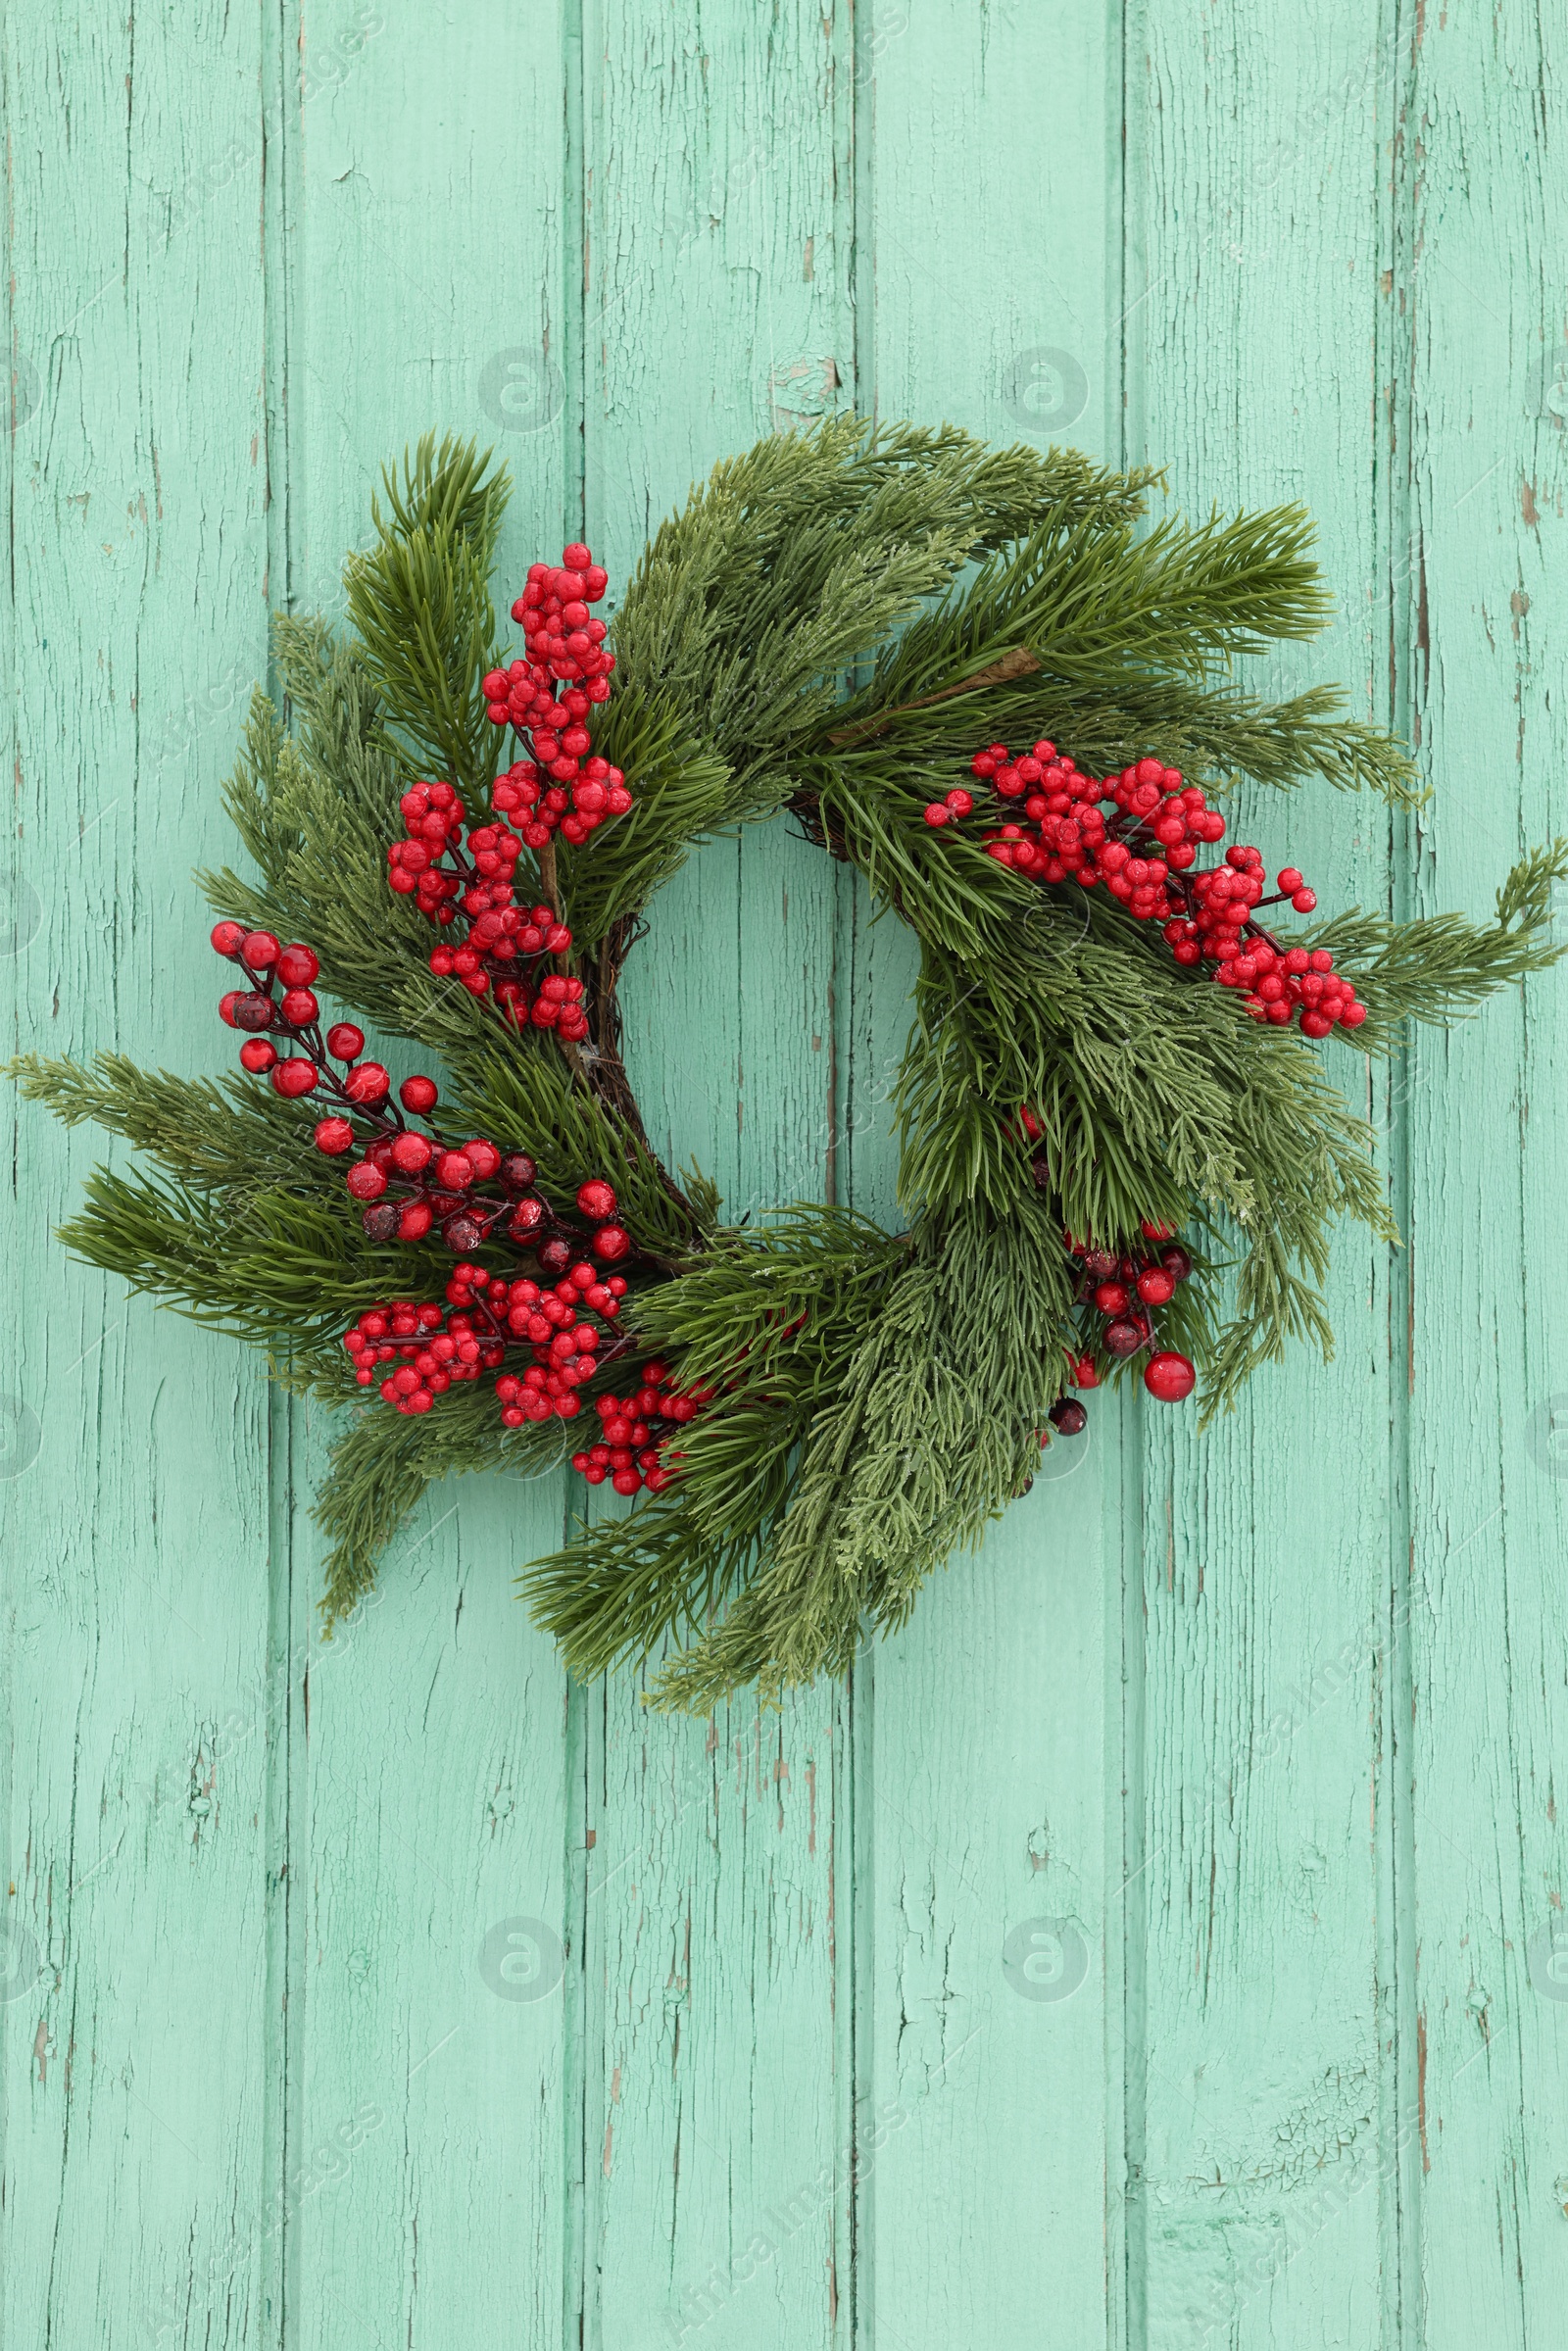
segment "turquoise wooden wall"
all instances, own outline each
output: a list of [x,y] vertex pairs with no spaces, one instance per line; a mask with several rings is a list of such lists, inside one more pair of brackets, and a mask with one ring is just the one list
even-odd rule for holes
[[[1409,1249],[1396,1258],[1348,1233],[1333,1284],[1339,1361],[1297,1355],[1205,1442],[1185,1413],[1111,1407],[852,1682],[700,1724],[649,1719],[631,1678],[573,1690],[512,1594],[511,1571],[560,1533],[564,1480],[440,1492],[347,1637],[316,1644],[318,1415],[270,1397],[255,1359],[69,1262],[47,1239],[100,1147],[13,1102],[12,1343],[0,1382],[5,1526],[0,2343],[82,2351],[145,2345],[902,2351],[955,2343],[1065,2351],[1520,2351],[1559,2339],[1568,2276],[1568,1971],[1556,1772],[1567,1729],[1560,1171],[1568,1149],[1568,998],[1548,980],[1383,1073],[1328,1049],[1378,1125]],[[718,456],[838,404],[1164,462],[1182,503],[1308,501],[1340,606],[1332,637],[1273,676],[1342,675],[1358,708],[1409,731],[1439,797],[1415,821],[1349,801],[1269,802],[1253,834],[1310,869],[1326,901],[1480,911],[1522,843],[1565,828],[1561,593],[1568,410],[1563,21],[1511,0],[860,0],[152,3],[6,11],[7,679],[15,805],[0,960],[16,1043],[211,1070],[225,1061],[193,865],[226,850],[218,791],[274,604],[331,607],[381,460],[431,423],[493,437],[516,473],[510,571],[582,531],[621,575],[654,520]],[[656,1141],[707,1162],[736,1206],[812,1193],[891,1208],[886,1089],[906,1022],[906,943],[784,824],[705,853],[662,901],[626,990],[635,1070]]]

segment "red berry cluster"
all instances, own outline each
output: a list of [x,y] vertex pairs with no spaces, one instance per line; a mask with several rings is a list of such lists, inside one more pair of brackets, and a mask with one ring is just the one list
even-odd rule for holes
[[[404,1414],[422,1414],[451,1384],[502,1369],[510,1348],[524,1344],[532,1359],[520,1378],[505,1373],[495,1384],[505,1425],[575,1415],[580,1406],[575,1391],[601,1370],[599,1329],[582,1318],[590,1309],[607,1323],[614,1320],[629,1285],[621,1275],[605,1279],[594,1265],[580,1260],[553,1288],[492,1274],[478,1263],[459,1263],[447,1285],[448,1314],[436,1303],[379,1305],[363,1314],[343,1339],[361,1386],[371,1385],[380,1366],[397,1360],[397,1368],[380,1382],[380,1395]],[[607,1362],[630,1344],[622,1339],[607,1352]]]
[[579,1042],[589,1034],[581,981],[558,972],[538,976],[546,957],[564,955],[571,946],[571,932],[547,903],[524,908],[514,905],[513,879],[524,839],[501,822],[475,826],[464,837],[465,805],[448,783],[420,781],[404,794],[400,805],[408,836],[389,847],[389,884],[396,893],[416,896],[419,911],[439,926],[462,923],[466,933],[458,944],[440,943],[429,956],[430,969],[440,977],[455,976],[475,997],[491,992],[514,1024],[551,1029],[567,1042]]
[[[1165,1225],[1146,1220],[1141,1229],[1146,1247],[1118,1252],[1068,1238],[1069,1250],[1082,1262],[1078,1298],[1102,1318],[1098,1341],[1111,1356],[1124,1359],[1145,1350],[1151,1355],[1144,1372],[1145,1387],[1161,1401],[1179,1401],[1192,1392],[1196,1379],[1195,1367],[1185,1355],[1156,1348],[1155,1311],[1170,1302],[1180,1283],[1192,1274],[1192,1259]],[[1099,1384],[1093,1355],[1085,1355],[1073,1365],[1072,1384],[1082,1388]]]
[[591,708],[609,701],[614,658],[605,650],[606,623],[590,616],[588,607],[604,596],[609,576],[584,544],[565,547],[561,566],[532,563],[523,591],[512,607],[513,617],[523,626],[529,658],[489,672],[482,682],[490,719],[497,726],[509,725],[529,744],[529,752],[498,779],[492,796],[496,809],[518,820],[522,840],[536,852],[546,847],[558,825],[566,842],[579,846],[603,821],[628,811],[634,804],[620,770],[593,753],[586,721]]
[[[365,1035],[353,1022],[337,1022],[320,1034],[318,1003],[312,986],[320,969],[316,952],[304,944],[282,945],[274,935],[226,919],[213,926],[210,943],[222,957],[239,964],[250,986],[224,993],[218,1007],[224,1023],[247,1033],[238,1057],[250,1073],[269,1076],[274,1089],[286,1099],[296,1099],[324,1087],[331,1093],[353,1100],[355,1084],[374,1086],[377,1071],[384,1093],[387,1075],[374,1063],[362,1064],[341,1081],[326,1066],[328,1056],[353,1065],[364,1051]],[[280,1052],[274,1037],[284,1046],[304,1050]]]
[[[988,855],[1013,869],[1054,885],[1069,879],[1086,888],[1102,884],[1137,919],[1161,921],[1178,963],[1211,963],[1218,983],[1242,990],[1247,1007],[1255,1019],[1283,1026],[1298,1017],[1304,1036],[1326,1037],[1336,1024],[1353,1029],[1367,1017],[1349,983],[1333,977],[1329,951],[1285,947],[1255,919],[1255,908],[1288,902],[1298,913],[1312,912],[1317,899],[1294,866],[1279,870],[1275,895],[1267,897],[1262,857],[1254,847],[1231,847],[1220,866],[1193,872],[1200,844],[1218,843],[1227,822],[1197,786],[1185,786],[1181,772],[1150,757],[1103,780],[1081,774],[1071,758],[1045,739],[1016,760],[1000,742],[973,756],[971,770],[1004,804],[1019,804],[1035,830],[1007,822],[984,837]],[[925,808],[926,823],[936,828],[959,821],[974,810],[974,795],[957,787]]]
[[448,1299],[461,1310],[453,1322],[463,1321],[494,1347],[524,1346],[530,1360],[520,1376],[508,1373],[496,1382],[504,1425],[515,1428],[528,1421],[574,1417],[581,1405],[576,1392],[630,1343],[622,1339],[600,1360],[601,1332],[584,1318],[590,1310],[607,1323],[615,1320],[628,1286],[623,1276],[606,1276],[588,1260],[578,1260],[552,1288],[527,1279],[509,1281],[476,1265],[459,1265],[448,1286]]
[[[698,1388],[683,1392],[674,1388],[667,1366],[657,1360],[643,1365],[640,1389],[624,1398],[607,1395],[594,1399],[603,1423],[601,1442],[571,1456],[573,1466],[591,1486],[610,1480],[614,1492],[627,1496],[644,1488],[657,1494],[675,1477],[678,1453],[661,1461],[661,1450],[674,1427],[689,1421],[712,1397],[712,1391]],[[652,1425],[660,1419],[671,1425],[659,1433]]]
[[434,1398],[457,1381],[478,1379],[482,1370],[499,1367],[505,1349],[482,1343],[455,1316],[449,1329],[442,1309],[438,1304],[397,1301],[367,1310],[344,1337],[343,1344],[354,1362],[357,1384],[369,1387],[381,1367],[393,1363],[397,1367],[380,1381],[380,1394],[402,1413],[417,1415],[429,1409]]

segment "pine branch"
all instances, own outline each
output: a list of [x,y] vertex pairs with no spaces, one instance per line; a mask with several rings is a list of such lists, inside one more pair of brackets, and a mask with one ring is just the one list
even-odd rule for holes
[[402,1416],[372,1404],[348,1416],[333,1445],[329,1469],[318,1492],[313,1516],[330,1540],[321,1608],[328,1635],[373,1585],[379,1559],[432,1484],[450,1473],[496,1469],[526,1478],[545,1474],[561,1459],[559,1429],[534,1424],[513,1433],[501,1427],[490,1392],[478,1387],[448,1394],[439,1417]]
[[1533,851],[1512,869],[1496,896],[1496,921],[1480,926],[1455,913],[1399,923],[1354,908],[1310,931],[1310,945],[1327,949],[1367,1004],[1369,1016],[1355,1037],[1362,1050],[1386,1051],[1409,1019],[1431,1025],[1465,1016],[1495,991],[1553,965],[1568,952],[1568,938],[1554,937],[1553,888],[1568,878],[1568,839]]

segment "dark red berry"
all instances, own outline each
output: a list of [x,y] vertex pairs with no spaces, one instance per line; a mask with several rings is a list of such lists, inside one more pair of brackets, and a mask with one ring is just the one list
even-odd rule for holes
[[536,1162],[525,1152],[519,1151],[506,1153],[501,1159],[499,1167],[500,1182],[510,1192],[518,1193],[525,1192],[534,1184],[537,1174]]
[[402,1211],[398,1203],[381,1200],[366,1208],[362,1217],[363,1228],[369,1239],[378,1243],[390,1241],[397,1236]]
[[1087,1425],[1087,1412],[1082,1404],[1073,1399],[1062,1398],[1051,1407],[1049,1417],[1060,1434],[1069,1437],[1081,1434]]
[[1103,1343],[1108,1351],[1121,1358],[1129,1357],[1140,1350],[1145,1343],[1145,1335],[1133,1321],[1119,1318],[1108,1323],[1103,1335]]
[[270,1028],[273,1018],[273,1006],[270,998],[263,992],[252,991],[237,995],[232,1004],[232,1024],[240,1029],[257,1035]]

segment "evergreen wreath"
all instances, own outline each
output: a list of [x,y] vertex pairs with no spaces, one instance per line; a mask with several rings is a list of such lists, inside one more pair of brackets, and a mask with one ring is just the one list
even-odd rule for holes
[[[609,586],[585,546],[533,568],[515,605],[526,657],[500,649],[489,588],[509,480],[469,444],[428,439],[386,479],[370,548],[346,563],[347,631],[302,616],[273,622],[281,710],[257,692],[226,804],[257,876],[205,874],[245,1078],[184,1080],[104,1053],[90,1066],[24,1055],[11,1071],[69,1123],[93,1118],[162,1163],[162,1175],[99,1169],[62,1238],[86,1260],[269,1350],[271,1374],[292,1391],[351,1403],[316,1511],[332,1542],[323,1605],[329,1627],[369,1587],[378,1554],[431,1481],[454,1469],[549,1467],[586,1406],[579,1472],[628,1497],[524,1574],[524,1590],[579,1677],[667,1646],[653,1702],[699,1710],[754,1679],[769,1689],[848,1666],[863,1633],[904,1624],[924,1579],[1027,1487],[1042,1443],[1083,1430],[1082,1391],[1138,1368],[1153,1396],[1178,1401],[1202,1374],[1204,1419],[1298,1335],[1332,1347],[1320,1288],[1339,1214],[1396,1239],[1367,1126],[1349,1112],[1319,1054],[1334,1040],[1383,1054],[1409,1019],[1441,1020],[1559,955],[1545,931],[1568,842],[1525,856],[1499,890],[1494,926],[1351,911],[1285,937],[1258,909],[1314,910],[1302,874],[1236,845],[1200,870],[1236,780],[1289,787],[1307,777],[1414,805],[1407,754],[1321,687],[1271,705],[1232,681],[1235,660],[1320,629],[1329,612],[1299,509],[1141,527],[1153,471],[1106,472],[1072,451],[992,450],[962,432],[831,419],[724,463],[656,533],[608,630],[590,612]],[[618,1054],[617,983],[649,902],[699,841],[785,810],[916,933],[921,964],[897,1097],[905,1231],[813,1201],[734,1226],[710,1181],[660,1164]],[[393,1082],[354,1020],[322,1025],[317,984],[378,1029],[440,1057],[446,1076]]]

